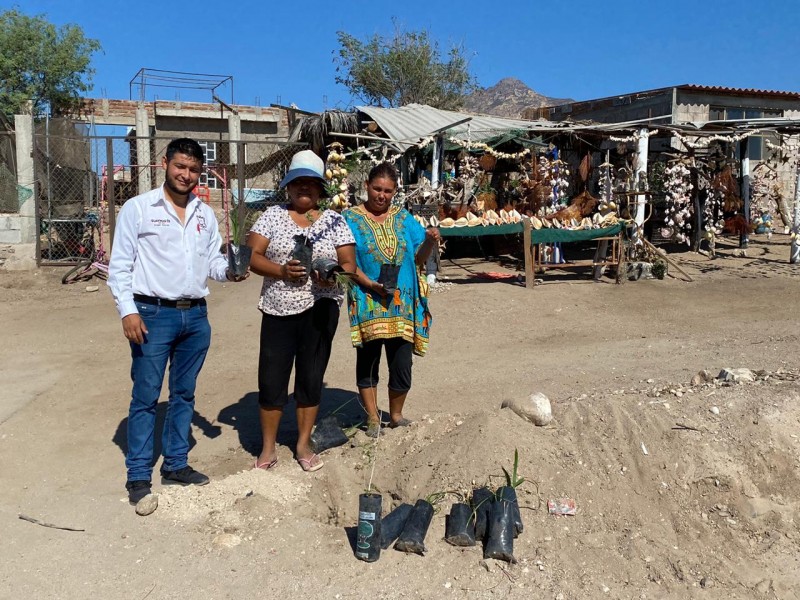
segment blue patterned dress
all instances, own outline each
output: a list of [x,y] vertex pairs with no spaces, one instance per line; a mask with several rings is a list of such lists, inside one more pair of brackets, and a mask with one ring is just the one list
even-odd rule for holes
[[395,294],[383,297],[354,284],[348,292],[348,307],[353,347],[361,347],[363,343],[378,339],[387,339],[400,337],[413,344],[414,354],[422,356],[427,352],[429,331],[432,321],[427,302],[428,286],[418,270],[415,261],[416,252],[425,240],[425,230],[408,211],[396,206],[391,206],[383,223],[373,221],[362,206],[357,206],[342,212],[356,241],[356,259],[358,268],[372,280],[378,280],[381,267],[384,263],[401,265]]

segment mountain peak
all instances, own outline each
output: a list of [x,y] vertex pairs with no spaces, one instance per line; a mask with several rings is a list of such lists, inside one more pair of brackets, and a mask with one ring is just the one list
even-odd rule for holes
[[519,118],[525,109],[554,105],[572,101],[568,99],[551,98],[538,93],[529,87],[519,79],[512,77],[505,77],[491,87],[479,89],[466,97],[464,108],[467,112],[474,112],[512,118]]

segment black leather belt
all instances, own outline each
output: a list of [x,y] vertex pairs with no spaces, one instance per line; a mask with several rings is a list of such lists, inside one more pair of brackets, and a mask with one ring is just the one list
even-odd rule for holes
[[187,298],[183,299],[173,300],[138,294],[134,294],[134,300],[138,302],[165,307],[182,309],[183,310],[191,308],[199,305],[204,306],[206,305],[206,301],[204,298],[196,299]]

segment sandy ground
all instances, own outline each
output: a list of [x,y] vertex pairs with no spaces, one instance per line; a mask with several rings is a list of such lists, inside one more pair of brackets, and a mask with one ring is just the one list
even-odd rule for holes
[[[800,596],[800,532],[795,521],[800,501],[800,381],[798,375],[798,267],[788,264],[788,236],[775,236],[771,242],[756,236],[747,257],[735,257],[733,245],[723,243],[718,260],[688,253],[673,255],[694,279],[593,284],[585,275],[551,273],[532,291],[513,282],[482,279],[478,273],[511,269],[469,257],[443,266],[450,281],[431,297],[435,321],[429,355],[417,361],[406,414],[416,422],[409,428],[388,431],[374,445],[359,431],[347,445],[324,452],[325,468],[313,474],[303,473],[292,457],[293,420],[283,420],[278,468],[264,473],[250,468],[260,442],[255,395],[259,315],[256,309],[258,277],[239,285],[213,284],[209,307],[215,336],[198,388],[191,463],[214,478],[206,488],[164,488],[155,480],[161,506],[149,517],[138,517],[125,500],[123,450],[129,391],[129,353],[108,291],[88,292],[85,285],[61,286],[59,269],[0,274],[0,522],[0,598],[23,598],[312,598],[795,598]],[[514,545],[515,565],[483,559],[480,547],[460,549],[443,542],[445,516],[460,491],[502,483],[502,467],[511,468],[515,448],[520,453],[519,473],[528,480],[518,489],[525,529]],[[359,495],[367,486],[374,466],[373,487],[383,493],[384,509],[440,491],[450,491],[431,522],[425,557],[386,550],[375,564],[355,560],[351,543]],[[343,318],[335,342],[322,410],[353,424],[360,419],[354,384],[354,357]],[[555,420],[539,429],[500,406],[504,399],[525,398],[535,390],[550,396]],[[723,366],[764,371],[754,384],[690,386],[690,379],[702,368],[716,374]],[[548,515],[546,501],[564,497],[575,499],[578,511],[572,518]],[[20,514],[82,532],[53,529],[19,519]]]

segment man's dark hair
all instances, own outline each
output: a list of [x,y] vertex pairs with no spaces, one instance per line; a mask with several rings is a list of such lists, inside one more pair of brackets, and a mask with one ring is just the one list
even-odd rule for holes
[[189,138],[180,138],[171,141],[168,145],[166,151],[166,155],[167,161],[171,161],[175,154],[180,153],[196,159],[202,165],[204,164],[205,158],[203,150],[198,142]]

